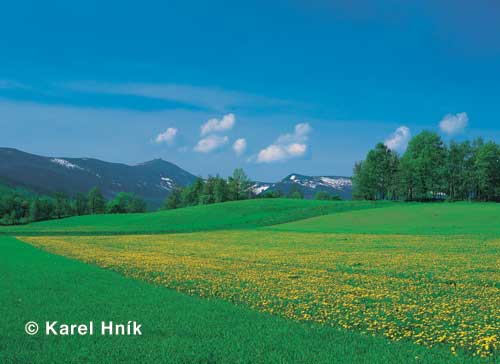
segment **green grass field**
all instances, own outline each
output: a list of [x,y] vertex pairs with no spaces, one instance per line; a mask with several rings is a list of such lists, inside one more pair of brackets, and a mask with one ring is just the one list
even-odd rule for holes
[[105,215],[92,215],[68,218],[35,223],[24,226],[16,226],[0,227],[0,233],[12,235],[72,234],[79,235],[96,235],[126,233],[131,234],[171,233],[226,229],[251,228],[278,224],[328,214],[347,211],[387,206],[387,203],[338,201],[339,202],[283,199],[269,199],[265,200],[251,200],[203,206],[198,206],[175,210],[163,211],[145,214]]
[[[405,363],[446,363],[450,361],[464,363],[475,362],[471,357],[457,360],[444,348],[432,351],[411,343],[391,343],[382,338],[341,331],[320,325],[294,322],[233,305],[221,300],[208,300],[189,296],[161,287],[126,278],[118,274],[41,251],[9,237],[0,237],[0,304],[2,320],[0,343],[0,360],[1,364],[26,363],[85,363],[89,364],[140,363]],[[40,321],[57,320],[64,322],[78,322],[108,320],[121,321],[136,320],[143,324],[143,337],[48,337],[41,335],[29,336],[24,333],[24,324],[28,321]]]
[[[0,363],[385,363],[497,363],[500,359],[500,230],[500,204],[419,204],[297,201],[293,200],[261,200],[230,203],[146,214],[87,216],[0,229],[0,312],[4,318],[0,330]],[[63,337],[29,336],[24,333],[24,323],[31,321],[58,320],[72,323],[107,320],[122,321],[135,320],[143,324],[145,334],[140,337]]]
[[461,203],[398,204],[388,205],[383,211],[375,210],[359,211],[315,217],[271,227],[271,230],[313,232],[338,233],[396,234],[422,234],[449,235],[472,234],[487,234],[500,235],[500,205],[492,203]]

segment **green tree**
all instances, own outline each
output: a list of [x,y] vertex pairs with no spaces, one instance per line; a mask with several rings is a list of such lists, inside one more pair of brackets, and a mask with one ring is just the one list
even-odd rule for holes
[[130,193],[120,192],[111,200],[107,203],[106,210],[107,213],[116,214],[121,214],[129,212],[129,208],[130,200],[132,199],[132,195]]
[[213,190],[214,198],[214,202],[219,203],[228,201],[229,197],[229,189],[226,180],[218,176],[217,176],[215,180]]
[[235,200],[241,200],[249,198],[251,192],[250,190],[251,184],[250,180],[242,168],[236,168],[233,172],[232,176],[228,180],[229,199],[234,201]]
[[413,200],[417,199],[422,200],[439,198],[447,189],[445,175],[446,177],[446,164],[447,152],[444,144],[439,135],[428,131],[423,131],[411,140],[406,151],[401,159],[400,168],[400,172],[401,190],[408,200]]
[[182,207],[182,189],[177,187],[175,187],[170,194],[166,200],[164,204],[164,209],[176,209]]
[[20,195],[13,191],[2,196],[0,200],[0,225],[4,225],[21,224],[29,222],[30,210],[30,202],[24,196]]
[[474,158],[473,148],[470,142],[466,141],[462,143],[457,143],[452,141],[448,149],[446,164],[446,180],[448,188],[447,191],[448,199],[453,200],[465,200],[471,198],[474,190]]
[[293,183],[287,195],[287,198],[296,199],[303,199],[304,197],[303,193],[297,185],[297,184]]
[[213,204],[215,201],[215,191],[216,177],[209,176],[203,185],[203,188],[200,194],[199,199],[199,204]]
[[353,200],[366,200],[373,199],[374,193],[371,189],[371,184],[369,180],[369,176],[368,169],[364,168],[364,161],[360,161],[355,163],[353,170],[353,176],[352,180],[353,186]]
[[95,187],[90,190],[90,191],[88,195],[88,201],[89,213],[92,214],[101,214],[105,212],[106,210],[106,202],[99,188]]
[[479,151],[481,150],[485,143],[482,138],[477,138],[472,141],[471,145],[472,151],[472,162],[468,172],[468,176],[470,180],[472,186],[471,193],[471,200],[480,200],[480,196],[481,194],[479,186],[479,175],[476,162],[478,158]]
[[[30,217],[37,219],[33,221],[38,221],[47,220],[53,218],[54,214],[55,206],[52,199],[47,197],[43,197],[39,198],[37,196],[35,206],[31,205],[30,212]],[[35,211],[31,211],[32,207]]]
[[40,200],[37,196],[32,202],[30,208],[30,221],[34,221],[34,222],[43,220],[44,219],[44,215],[42,209],[42,205]]
[[495,142],[487,142],[480,146],[478,150],[475,162],[476,175],[478,187],[478,194],[477,198],[480,200],[489,201],[496,201],[500,200],[500,148]]
[[107,213],[117,213],[121,214],[126,213],[139,213],[146,212],[147,208],[146,202],[141,198],[132,193],[121,192],[116,195],[116,197],[107,203]]
[[204,187],[205,181],[200,177],[198,177],[191,186],[184,188],[182,192],[182,202],[183,206],[192,206],[200,204],[200,198],[202,194]]
[[69,199],[69,198],[66,193],[60,192],[56,192],[54,195],[54,211],[55,217],[59,219],[59,218],[66,217],[72,215],[72,211],[71,206]]
[[77,215],[84,215],[88,214],[88,209],[89,211],[88,205],[88,201],[87,196],[80,192],[75,195],[75,200],[74,204],[75,208],[74,208],[76,216]]
[[134,194],[133,193],[129,202],[128,207],[127,209],[129,213],[143,213],[147,211],[147,204],[144,199]]
[[383,199],[397,199],[398,186],[397,182],[399,165],[399,159],[396,153],[391,150],[382,143],[378,143],[373,150],[369,151],[365,160],[355,165],[354,169],[353,184],[354,190],[353,194],[355,199],[366,199],[370,200]]
[[278,189],[279,190],[268,190],[261,194],[259,197],[266,198],[281,198],[284,196],[282,191]]

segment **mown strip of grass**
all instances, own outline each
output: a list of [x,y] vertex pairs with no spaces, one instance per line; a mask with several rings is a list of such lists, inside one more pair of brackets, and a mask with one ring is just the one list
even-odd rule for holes
[[[0,329],[0,362],[4,364],[23,363],[51,364],[66,363],[108,364],[139,363],[354,363],[460,363],[478,362],[475,358],[453,357],[446,348],[429,349],[406,342],[391,343],[381,338],[339,331],[335,329],[313,324],[298,323],[255,312],[218,300],[205,300],[123,277],[118,274],[62,257],[49,254],[9,237],[0,237],[0,314],[2,318]],[[136,337],[116,336],[92,336],[58,337],[41,335],[29,336],[24,333],[24,326],[27,321],[43,322],[47,320],[74,323],[109,321],[122,322],[136,320],[143,325],[143,336]]]
[[337,202],[284,199],[259,199],[198,206],[174,210],[140,214],[110,215],[98,215],[82,216],[42,222],[21,226],[0,227],[0,234],[23,236],[36,235],[103,235],[126,234],[148,234],[205,231],[210,230],[252,228],[279,224],[322,215],[362,209],[368,209],[391,205],[386,203],[341,201]]

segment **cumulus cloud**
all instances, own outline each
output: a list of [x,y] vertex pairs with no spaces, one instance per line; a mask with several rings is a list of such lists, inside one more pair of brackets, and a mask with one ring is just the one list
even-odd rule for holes
[[273,144],[265,148],[260,151],[257,157],[257,163],[269,163],[273,162],[286,160],[291,158],[298,157],[302,156],[307,150],[307,145],[305,144],[294,143],[289,145],[281,145]]
[[233,149],[235,152],[237,156],[239,156],[245,152],[247,145],[246,139],[242,138],[240,138],[236,140],[233,145]]
[[465,129],[468,124],[469,119],[467,113],[463,112],[462,113],[452,114],[448,114],[440,121],[439,126],[442,132],[451,135],[457,134],[461,132]]
[[178,133],[178,129],[169,127],[166,131],[157,135],[156,140],[155,138],[156,143],[161,143],[165,142],[169,144],[173,143]]
[[256,158],[257,163],[269,163],[286,160],[303,156],[307,151],[308,147],[307,144],[308,136],[312,129],[308,123],[302,123],[296,125],[293,133],[281,135],[274,143],[263,149],[259,152]]
[[216,132],[226,131],[232,129],[235,123],[235,115],[231,113],[223,116],[221,119],[213,118],[209,120],[201,126],[201,135],[205,135]]
[[225,136],[210,135],[198,141],[197,145],[194,148],[195,151],[203,153],[208,153],[213,151],[221,147],[227,143],[228,142],[228,138],[229,137]]
[[405,126],[401,126],[394,131],[389,138],[385,140],[385,144],[389,149],[397,151],[401,151],[405,149],[407,145],[411,135],[410,129]]

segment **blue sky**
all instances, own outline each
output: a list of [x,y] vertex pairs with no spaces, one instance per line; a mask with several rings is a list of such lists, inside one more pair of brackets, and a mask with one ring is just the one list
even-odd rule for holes
[[353,163],[362,158],[375,143],[382,141],[402,152],[408,138],[425,128],[439,132],[445,140],[479,137],[500,141],[500,5],[494,1],[383,1],[226,1],[68,1],[34,2],[22,0],[3,4],[0,18],[0,144],[38,154],[72,157],[83,156],[133,164],[158,157],[169,160],[196,174],[228,174],[237,166],[243,167],[254,179],[272,181],[292,172],[315,175],[350,175]]

